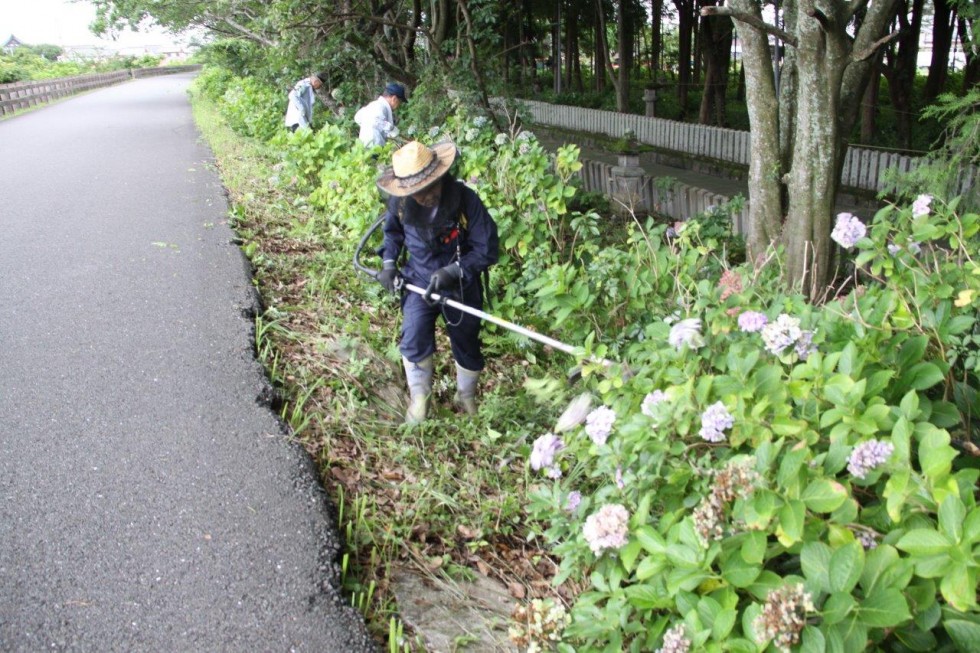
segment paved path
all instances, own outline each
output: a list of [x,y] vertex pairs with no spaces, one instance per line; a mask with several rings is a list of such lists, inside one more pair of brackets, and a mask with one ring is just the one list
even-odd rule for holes
[[255,307],[249,274],[224,220],[227,208],[222,188],[193,124],[185,91],[192,76],[184,74],[139,80],[72,99],[0,122],[0,651],[281,651],[354,652],[371,650],[362,620],[337,593],[339,542],[328,505],[306,453],[288,441],[273,414],[256,402],[266,383],[252,352],[249,312]]

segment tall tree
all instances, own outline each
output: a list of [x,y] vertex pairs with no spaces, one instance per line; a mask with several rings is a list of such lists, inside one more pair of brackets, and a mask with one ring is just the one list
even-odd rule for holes
[[934,12],[933,17],[932,44],[932,56],[927,79],[923,93],[924,103],[929,104],[942,92],[946,84],[950,53],[956,20],[956,8],[947,0],[933,0]]
[[662,61],[661,52],[663,47],[662,34],[662,27],[664,7],[664,0],[652,0],[651,7],[651,70],[654,84],[658,81],[660,76]]
[[698,19],[696,12],[697,6],[697,0],[672,0],[677,11],[678,27],[678,84],[677,88],[682,120],[686,113],[687,102],[692,80],[693,60],[694,56],[693,43],[693,36],[697,27]]
[[966,61],[963,83],[963,93],[966,94],[973,87],[980,84],[980,35],[977,34],[978,20],[980,20],[980,7],[968,0],[958,0],[958,11],[959,17],[957,22],[959,39],[962,45]]
[[[701,21],[701,36],[700,40],[705,66],[702,97],[699,115],[699,123],[723,126],[727,123],[726,108],[726,99],[733,38],[733,22],[729,16],[708,16]],[[716,0],[706,0],[706,4],[714,4]]]
[[[883,43],[893,14],[892,0],[822,0],[786,0],[783,5],[784,30],[763,20],[760,5],[754,0],[729,0],[725,7],[704,7],[704,15],[732,15],[742,40],[752,144],[749,175],[750,219],[747,242],[751,256],[762,254],[772,243],[784,245],[786,282],[803,288],[813,299],[822,296],[831,278],[833,250],[830,238],[831,226],[847,135],[851,133],[870,70],[870,58]],[[768,38],[773,34],[790,47],[783,64],[782,87],[777,95]],[[865,17],[853,38],[848,31],[856,10],[867,6]],[[788,75],[793,80],[788,91],[786,82]]]
[[899,0],[896,6],[896,17],[898,36],[891,42],[886,50],[885,61],[882,71],[888,81],[889,94],[896,118],[896,128],[900,146],[907,149],[911,146],[913,109],[912,96],[917,67],[924,0]]

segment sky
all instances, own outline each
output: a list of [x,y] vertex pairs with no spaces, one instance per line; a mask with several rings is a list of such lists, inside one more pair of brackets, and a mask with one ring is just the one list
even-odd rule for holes
[[116,40],[109,38],[99,39],[89,31],[88,26],[95,18],[95,7],[85,0],[76,1],[66,0],[0,0],[0,43],[12,34],[26,44],[52,44],[62,46],[97,45],[113,49],[124,49],[150,45],[168,45],[187,41],[171,35],[159,28],[149,26],[136,33],[127,30],[121,31]]

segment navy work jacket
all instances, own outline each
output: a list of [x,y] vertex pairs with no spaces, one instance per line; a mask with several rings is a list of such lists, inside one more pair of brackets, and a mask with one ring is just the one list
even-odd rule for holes
[[404,246],[410,256],[400,272],[409,283],[423,287],[427,286],[431,276],[435,271],[456,261],[457,243],[460,251],[459,261],[465,287],[477,280],[480,273],[497,262],[499,245],[496,225],[483,203],[474,191],[458,180],[446,178],[443,183],[439,206],[435,216],[431,216],[432,209],[419,205],[410,197],[390,197],[385,215],[382,259],[397,261]]

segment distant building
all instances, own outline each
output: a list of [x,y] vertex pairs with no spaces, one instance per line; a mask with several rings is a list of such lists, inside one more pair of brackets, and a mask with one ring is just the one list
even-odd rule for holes
[[12,54],[19,47],[26,45],[11,34],[3,43],[0,48],[5,54]]

